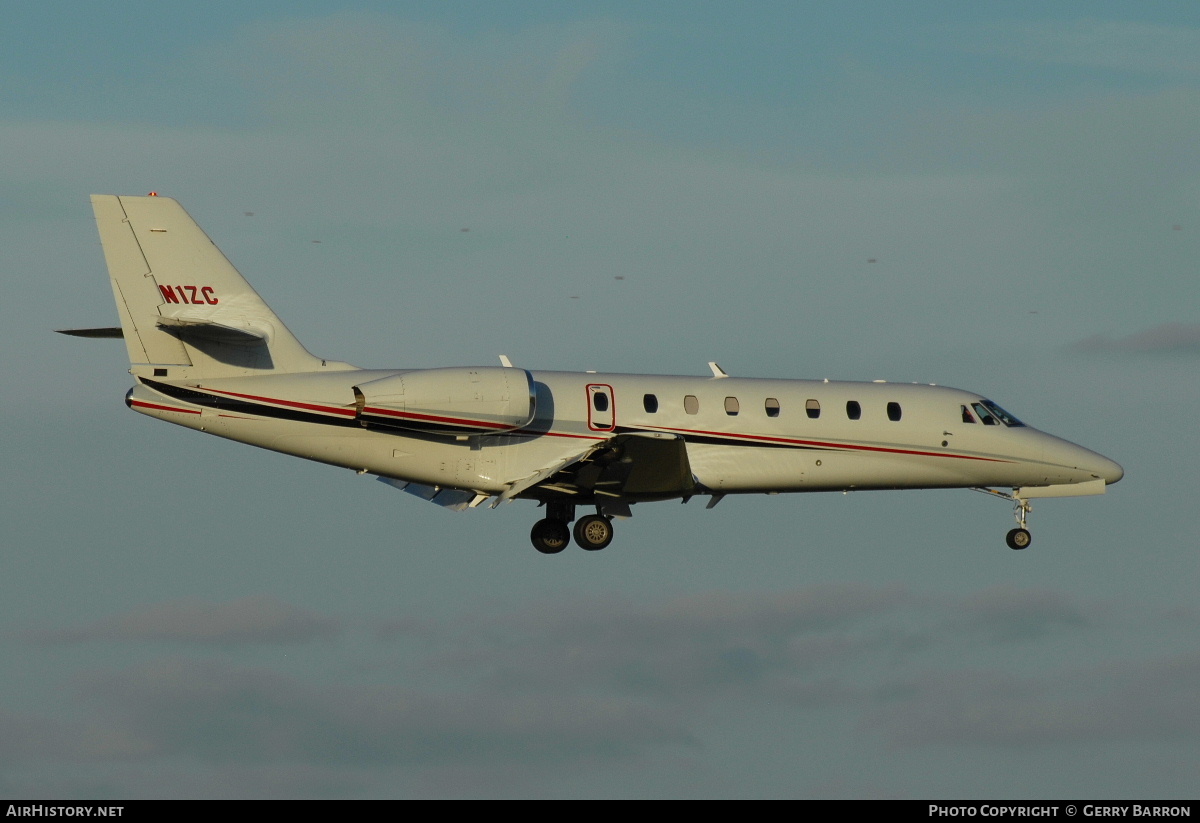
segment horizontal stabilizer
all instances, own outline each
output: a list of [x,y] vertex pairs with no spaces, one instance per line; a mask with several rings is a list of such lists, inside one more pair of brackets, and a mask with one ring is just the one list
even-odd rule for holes
[[156,323],[159,327],[176,330],[178,333],[207,338],[222,342],[250,344],[268,343],[270,339],[270,329],[261,328],[249,323],[242,325],[233,325],[206,318],[176,317],[163,317],[157,318]]
[[124,337],[122,328],[118,327],[105,327],[103,328],[69,329],[64,329],[54,330],[58,333],[66,335],[88,338],[105,338],[120,339]]

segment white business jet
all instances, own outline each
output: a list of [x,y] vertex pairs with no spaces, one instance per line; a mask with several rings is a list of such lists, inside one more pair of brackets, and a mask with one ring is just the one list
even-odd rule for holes
[[[528,371],[500,356],[501,366],[369,370],[314,356],[307,351],[177,202],[167,197],[94,195],[92,200],[120,319],[120,328],[65,330],[79,336],[125,338],[135,384],[126,397],[127,406],[146,415],[218,436],[364,473],[443,507],[459,510],[518,499],[537,500],[546,510],[530,534],[535,549],[546,554],[561,552],[572,538],[585,550],[603,550],[613,539],[612,518],[628,517],[635,503],[707,496],[709,509],[731,494],[946,488],[974,488],[1012,501],[1018,525],[1006,535],[1009,547],[1022,550],[1032,541],[1026,524],[1031,499],[1098,494],[1123,477],[1122,467],[1106,457],[1030,427],[982,395],[941,386],[729,377],[715,362],[706,377]],[[593,511],[577,518],[577,506]]]

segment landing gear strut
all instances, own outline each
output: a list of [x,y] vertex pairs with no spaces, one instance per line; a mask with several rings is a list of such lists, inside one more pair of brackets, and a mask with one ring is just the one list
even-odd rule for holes
[[1028,547],[1032,541],[1032,537],[1026,526],[1027,514],[1033,509],[1028,500],[1023,499],[1012,496],[1014,503],[1014,515],[1019,525],[1006,534],[1006,543],[1012,550],[1022,550]]
[[1027,528],[1027,515],[1033,508],[1027,499],[1020,498],[1015,495],[988,488],[976,488],[975,490],[1001,497],[1014,502],[1014,515],[1019,526],[1009,531],[1006,536],[1006,543],[1012,550],[1022,550],[1028,547],[1032,541],[1031,533]]

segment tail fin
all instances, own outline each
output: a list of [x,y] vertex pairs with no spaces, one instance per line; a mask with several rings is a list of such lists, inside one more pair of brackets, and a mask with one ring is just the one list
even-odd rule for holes
[[168,198],[92,195],[92,202],[134,376],[179,378],[240,376],[279,372],[304,372],[347,366],[329,363],[310,355],[176,200]]

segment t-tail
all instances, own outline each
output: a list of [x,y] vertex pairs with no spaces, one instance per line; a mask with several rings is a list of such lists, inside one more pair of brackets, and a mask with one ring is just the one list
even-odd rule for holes
[[324,361],[307,351],[175,199],[163,197],[92,195],[92,202],[133,374],[138,377],[179,379],[225,377],[345,369],[349,365]]

